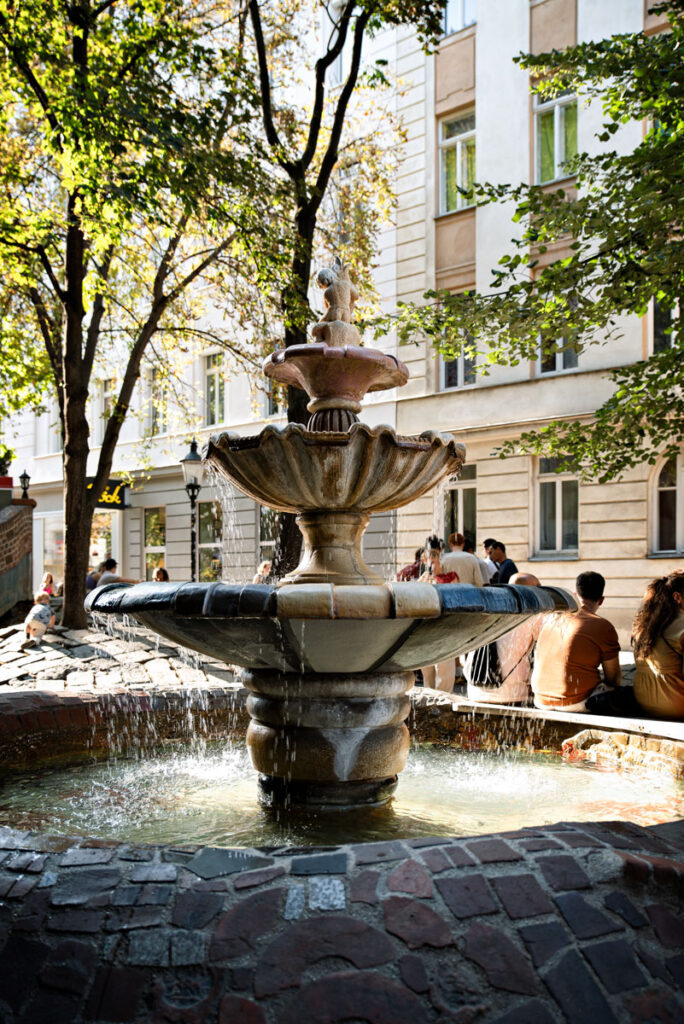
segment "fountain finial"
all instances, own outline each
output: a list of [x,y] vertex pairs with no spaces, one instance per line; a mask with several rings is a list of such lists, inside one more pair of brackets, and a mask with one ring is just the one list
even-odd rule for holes
[[312,328],[312,335],[316,340],[324,343],[333,348],[340,348],[350,345],[360,345],[360,335],[356,326],[351,323],[354,307],[359,295],[358,290],[351,280],[347,269],[338,259],[334,266],[321,269],[316,278],[317,284],[324,289],[324,299],[326,311],[321,321]]

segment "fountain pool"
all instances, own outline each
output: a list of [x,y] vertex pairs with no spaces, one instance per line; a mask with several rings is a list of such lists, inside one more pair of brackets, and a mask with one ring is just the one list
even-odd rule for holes
[[243,743],[212,742],[201,748],[170,746],[142,759],[124,758],[88,765],[21,773],[9,779],[0,799],[0,825],[137,843],[203,844],[234,847],[322,845],[426,836],[470,836],[547,825],[559,820],[588,821],[623,817],[643,826],[684,817],[684,784],[669,778],[650,778],[648,784],[636,773],[566,763],[555,753],[461,751],[424,745],[414,747],[393,799],[386,806],[358,809],[353,816],[312,808],[268,813],[257,802],[251,765]]

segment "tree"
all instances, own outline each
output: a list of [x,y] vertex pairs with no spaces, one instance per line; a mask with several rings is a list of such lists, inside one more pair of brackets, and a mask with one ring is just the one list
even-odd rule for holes
[[[48,376],[57,395],[63,440],[65,532],[65,625],[85,624],[83,602],[90,530],[95,501],[109,476],[114,452],[146,352],[153,343],[175,345],[200,329],[189,306],[193,290],[211,275],[219,279],[232,259],[244,258],[245,236],[261,237],[268,222],[268,190],[250,131],[255,101],[251,78],[243,73],[245,14],[218,0],[21,0],[0,0],[0,83],[2,130],[0,145],[0,245],[3,382],[15,383],[35,371],[34,394],[14,394],[8,407],[36,397]],[[105,429],[92,489],[86,490],[89,432],[87,405],[96,360],[122,358],[124,369]],[[248,254],[253,266],[258,245]]]
[[[292,0],[290,19],[283,20],[283,10],[257,0],[249,0],[248,5],[257,59],[263,124],[271,159],[283,183],[292,219],[286,242],[289,257],[287,273],[280,294],[279,312],[283,323],[285,347],[305,343],[307,326],[313,317],[308,298],[316,233],[321,209],[339,159],[343,132],[351,100],[361,75],[364,40],[386,26],[412,26],[427,46],[436,42],[442,31],[445,0],[361,0],[332,0],[314,5],[314,10],[324,11],[328,36],[322,53],[315,60],[309,88],[310,110],[304,121],[292,108],[292,81],[274,81],[273,53],[279,48],[285,50],[297,44],[301,28],[295,16],[300,6]],[[281,515],[272,573],[280,577],[298,561],[301,538],[292,515]],[[308,419],[306,394],[290,386],[287,405],[289,422],[305,423]],[[347,53],[346,71],[339,82],[330,85],[331,68]],[[387,83],[381,60],[365,72],[369,81]]]
[[[523,452],[556,456],[560,469],[571,469],[583,478],[613,479],[634,465],[678,452],[684,437],[684,242],[682,224],[684,205],[684,96],[681,73],[684,38],[684,0],[669,0],[650,9],[668,16],[669,30],[650,36],[640,32],[577,45],[563,51],[522,56],[517,61],[535,77],[537,93],[547,98],[567,88],[603,105],[603,126],[598,139],[607,145],[623,125],[635,121],[645,124],[644,140],[629,154],[607,147],[598,155],[578,154],[567,167],[577,177],[573,188],[551,189],[547,186],[476,186],[479,202],[514,201],[522,232],[513,242],[513,253],[502,256],[494,273],[492,293],[427,292],[428,307],[404,307],[400,312],[399,337],[406,340],[421,332],[450,357],[479,348],[484,374],[491,365],[538,358],[540,342],[544,353],[585,347],[619,337],[619,318],[626,314],[644,315],[652,301],[673,323],[664,332],[671,342],[646,360],[611,372],[614,392],[598,411],[593,426],[560,420],[502,446],[500,455]],[[541,268],[540,257],[557,240],[569,242],[570,255]]]

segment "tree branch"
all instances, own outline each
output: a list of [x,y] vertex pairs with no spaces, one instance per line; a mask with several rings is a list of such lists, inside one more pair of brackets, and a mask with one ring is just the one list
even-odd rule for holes
[[[100,288],[95,297],[89,325],[87,329],[84,357],[84,371],[89,381],[100,336],[100,326],[105,310],[104,296]],[[100,272],[100,277],[104,284],[108,280],[113,254],[113,247],[110,247],[105,255]]]
[[53,334],[55,325],[36,286],[31,286],[28,290],[29,297],[35,309],[38,322],[55,380],[55,385],[59,387],[61,380],[61,355],[55,347]]
[[273,119],[271,88],[269,71],[258,0],[250,0],[249,5],[250,16],[253,28],[257,53],[262,101],[262,112],[265,131],[268,143],[275,152],[276,160],[291,178],[296,174],[295,164],[283,156],[284,150]]
[[57,138],[59,144],[60,125],[50,108],[50,104],[48,96],[28,62],[23,56],[17,46],[12,43],[9,23],[4,15],[0,13],[0,38],[13,62],[20,72],[42,108],[49,124]]

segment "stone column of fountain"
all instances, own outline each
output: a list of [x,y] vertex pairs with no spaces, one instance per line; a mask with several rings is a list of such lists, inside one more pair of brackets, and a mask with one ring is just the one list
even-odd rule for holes
[[[350,625],[355,617],[384,619],[390,609],[389,593],[382,579],[365,564],[360,545],[371,514],[399,507],[428,490],[440,479],[461,469],[465,450],[450,436],[427,433],[417,438],[400,438],[388,427],[371,429],[357,420],[365,393],[404,385],[408,379],[407,367],[393,356],[363,346],[352,316],[358,293],[344,268],[323,270],[317,278],[324,291],[326,314],[312,330],[314,342],[277,351],[264,362],[264,373],[274,381],[303,388],[310,397],[308,426],[290,425],[283,431],[268,428],[256,439],[223,435],[211,438],[206,457],[237,486],[263,504],[282,511],[295,512],[304,541],[301,562],[278,586],[303,588],[291,599],[308,605],[301,627],[303,634],[317,603],[328,615],[332,601]],[[410,707],[407,692],[413,684],[413,672],[349,672],[351,661],[342,648],[338,654],[338,673],[311,672],[303,664],[301,672],[277,674],[270,670],[243,672],[244,683],[252,692],[248,705],[252,720],[246,737],[266,798],[338,806],[381,803],[389,797],[406,760],[410,738],[405,723]],[[312,622],[308,644],[335,644],[334,630],[327,629],[316,640]]]

